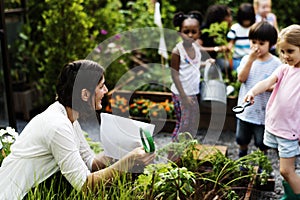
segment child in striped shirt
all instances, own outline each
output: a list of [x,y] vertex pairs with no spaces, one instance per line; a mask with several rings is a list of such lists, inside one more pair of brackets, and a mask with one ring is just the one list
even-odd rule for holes
[[239,8],[237,14],[237,23],[233,24],[230,29],[230,30],[227,35],[227,37],[229,40],[228,48],[231,50],[233,49],[233,70],[236,70],[239,65],[241,60],[243,56],[249,54],[250,50],[250,42],[248,36],[250,28],[255,22],[255,14],[253,5],[249,3],[242,3]]
[[[276,44],[277,38],[277,31],[272,25],[267,22],[259,22],[251,26],[249,33],[250,45],[251,49],[250,54],[243,57],[239,66],[237,69],[238,76],[238,80],[242,83],[240,88],[238,100],[238,104],[242,104],[244,102],[244,98],[247,93],[256,83],[269,77],[278,66],[282,64],[279,58],[271,54],[269,51],[272,46]],[[255,146],[259,148],[262,151],[267,151],[268,147],[264,145],[263,140],[265,125],[265,111],[267,102],[271,94],[271,90],[256,96],[255,103],[251,106],[246,108],[244,112],[236,115],[237,119],[236,137],[236,141],[239,146],[239,157],[247,155],[248,146],[253,136]]]

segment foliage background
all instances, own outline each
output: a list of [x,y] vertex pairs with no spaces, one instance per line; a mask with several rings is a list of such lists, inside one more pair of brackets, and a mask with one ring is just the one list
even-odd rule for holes
[[[55,96],[55,86],[56,78],[63,64],[75,59],[80,59],[85,58],[92,49],[99,43],[118,33],[136,28],[149,27],[156,27],[153,20],[154,8],[154,0],[138,0],[134,1],[114,0],[64,0],[60,1],[56,0],[26,0],[26,7],[27,10],[24,25],[20,33],[15,33],[19,37],[14,43],[9,45],[12,72],[17,69],[25,73],[26,81],[37,85],[42,93],[41,103],[46,105],[52,102]],[[162,20],[164,28],[174,29],[172,23],[172,19],[175,12],[180,11],[187,12],[193,10],[198,10],[204,15],[209,5],[216,4],[225,4],[232,8],[234,21],[238,6],[243,2],[248,2],[252,3],[252,1],[237,0],[209,0],[205,1],[195,0],[184,0],[186,1],[172,0],[168,1],[160,0]],[[278,24],[280,29],[294,23],[298,23],[300,14],[297,10],[300,0],[288,1],[273,0],[272,8],[278,19]],[[124,55],[121,59],[125,60],[121,66],[119,60],[112,63],[106,76],[109,89],[113,88],[115,82],[132,64],[129,59],[129,55]],[[142,52],[152,62],[160,62],[160,57],[154,49],[147,49]],[[13,8],[21,6],[21,0],[9,0],[5,2],[6,9]]]

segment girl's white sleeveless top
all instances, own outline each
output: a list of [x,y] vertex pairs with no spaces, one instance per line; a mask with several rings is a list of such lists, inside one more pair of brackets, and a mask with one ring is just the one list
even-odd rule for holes
[[[199,87],[200,81],[200,72],[201,56],[200,47],[196,44],[194,43],[192,44],[195,50],[195,58],[191,59],[188,55],[183,46],[183,42],[181,42],[176,45],[177,49],[178,48],[180,56],[179,77],[180,80],[183,88],[186,95],[195,95],[200,93]],[[171,86],[171,90],[174,94],[179,95],[179,93],[175,85],[175,83],[174,82]]]

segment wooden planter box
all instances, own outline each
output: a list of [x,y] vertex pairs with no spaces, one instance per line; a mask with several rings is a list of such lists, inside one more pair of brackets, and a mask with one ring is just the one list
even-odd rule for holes
[[[208,155],[212,155],[216,153],[216,151],[220,151],[223,155],[227,156],[227,151],[228,147],[227,146],[219,145],[207,145],[200,144],[196,145],[197,152],[194,152],[194,158],[197,159],[201,160],[204,157]],[[253,177],[250,181],[247,186],[245,186],[243,190],[241,186],[241,194],[244,194],[243,200],[259,199],[260,195],[260,191],[257,191],[256,187],[255,189],[255,185],[256,175],[253,175]],[[256,172],[258,169],[257,165],[254,169]]]
[[[243,200],[260,199],[261,191],[257,190],[255,186],[256,174],[254,174],[252,178],[249,182],[244,182],[236,188],[232,188],[241,198],[239,199]],[[197,149],[193,152],[193,156],[195,160],[201,160],[207,156],[209,155],[213,156],[215,154],[219,151],[225,156],[227,156],[228,147],[223,145],[212,145],[202,144],[198,144],[194,147]],[[182,166],[181,159],[180,161],[180,156],[172,155],[172,152],[169,153],[169,158],[179,166]],[[213,168],[209,163],[202,163],[202,166],[200,166],[201,170],[206,172],[208,173],[212,172]],[[258,169],[257,165],[254,169],[256,172]]]
[[[237,103],[237,98],[233,97],[227,97],[227,104],[225,108],[223,103],[214,107],[214,113],[212,116],[212,108],[211,104],[200,104],[200,116],[199,129],[208,129],[208,128],[217,130],[221,129],[224,131],[236,131],[236,119],[235,115],[232,111],[232,107],[234,107]],[[162,92],[140,91],[135,91],[135,92],[123,90],[117,90],[107,95],[107,103],[109,99],[118,95],[125,98],[129,101],[130,105],[133,101],[133,99],[140,98],[149,99],[156,102],[162,102],[168,99],[172,102],[172,93],[168,92]],[[159,125],[158,129],[165,132],[172,132],[175,126],[175,119],[170,119],[166,120],[165,126],[160,124],[165,120],[159,120],[158,118],[157,122]],[[133,117],[131,118],[139,120],[149,122],[149,119],[138,117]],[[163,129],[159,129],[162,125]],[[225,121],[223,120],[225,116]],[[226,113],[226,116],[223,114]]]
[[35,88],[29,88],[29,89],[22,91],[13,91],[14,105],[14,111],[17,113],[22,113],[25,120],[29,121],[31,117],[30,114],[31,111],[37,107],[37,100],[39,96],[40,95],[38,90]]

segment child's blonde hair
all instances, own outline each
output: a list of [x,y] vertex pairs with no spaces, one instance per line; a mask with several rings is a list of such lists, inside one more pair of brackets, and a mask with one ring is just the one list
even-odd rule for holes
[[292,45],[300,47],[300,25],[294,24],[293,24],[281,30],[278,36],[277,44],[277,48],[282,42],[286,42]]
[[[259,4],[261,1],[267,1],[265,0],[253,0],[253,5],[255,12],[256,13],[257,13]],[[272,0],[268,0],[270,4],[270,7],[272,7]]]

